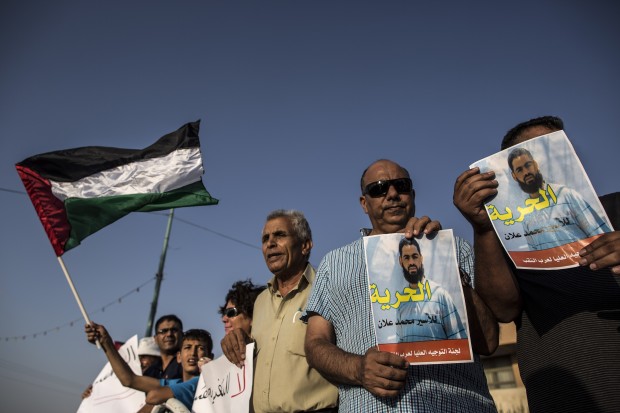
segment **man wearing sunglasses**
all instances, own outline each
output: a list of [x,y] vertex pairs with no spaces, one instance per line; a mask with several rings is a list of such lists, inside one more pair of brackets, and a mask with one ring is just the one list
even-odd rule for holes
[[244,363],[246,344],[254,340],[256,346],[254,384],[253,389],[253,405],[255,413],[270,412],[336,412],[338,391],[319,372],[308,365],[304,350],[306,324],[300,320],[308,299],[315,277],[315,271],[308,261],[313,244],[310,227],[302,212],[293,210],[276,210],[268,215],[262,234],[262,251],[267,267],[273,275],[266,288],[258,297],[254,305],[251,336],[241,328],[235,328],[228,333],[221,342],[223,352],[230,361],[239,366]]
[[[353,412],[497,412],[488,389],[482,366],[476,354],[474,363],[412,365],[396,354],[378,351],[371,311],[363,246],[363,239],[359,240],[326,254],[319,266],[316,282],[308,302],[307,311],[308,326],[305,346],[308,362],[332,382],[339,385],[340,411]],[[415,218],[415,194],[408,171],[396,163],[388,160],[379,160],[368,167],[362,175],[360,204],[372,224],[372,230],[364,231],[364,236],[403,232],[406,238],[428,234],[441,229],[440,223],[427,217]],[[469,285],[474,254],[464,241],[457,239],[459,266],[467,276],[462,277],[474,352],[491,354],[498,345],[498,326],[490,311]]]

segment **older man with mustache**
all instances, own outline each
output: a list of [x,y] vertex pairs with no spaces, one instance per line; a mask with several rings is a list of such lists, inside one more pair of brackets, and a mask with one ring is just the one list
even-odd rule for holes
[[262,234],[262,252],[267,266],[273,276],[267,285],[267,289],[259,295],[254,305],[251,336],[241,328],[235,328],[222,339],[222,351],[231,362],[241,366],[245,361],[245,345],[254,340],[256,345],[255,370],[253,393],[253,405],[255,413],[278,412],[336,412],[338,391],[316,370],[308,365],[304,348],[306,324],[300,320],[306,306],[315,278],[315,271],[308,261],[313,246],[311,230],[302,212],[293,210],[276,210],[268,215]]

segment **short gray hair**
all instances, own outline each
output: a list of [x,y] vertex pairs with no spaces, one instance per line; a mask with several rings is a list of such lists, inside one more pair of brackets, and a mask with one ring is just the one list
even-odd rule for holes
[[288,219],[292,226],[296,237],[303,242],[308,241],[312,241],[312,233],[309,224],[304,215],[301,211],[295,210],[289,210],[280,209],[270,212],[265,220],[268,221],[279,218],[284,218]]

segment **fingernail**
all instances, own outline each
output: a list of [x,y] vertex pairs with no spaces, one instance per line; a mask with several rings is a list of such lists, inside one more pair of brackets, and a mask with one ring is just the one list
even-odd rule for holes
[[584,256],[586,254],[586,250],[584,249],[583,249],[579,251],[579,255],[582,256]]
[[579,264],[583,266],[587,265],[587,260],[584,258],[583,258],[579,260]]
[[596,264],[594,263],[592,263],[589,267],[590,269],[595,270],[598,268]]

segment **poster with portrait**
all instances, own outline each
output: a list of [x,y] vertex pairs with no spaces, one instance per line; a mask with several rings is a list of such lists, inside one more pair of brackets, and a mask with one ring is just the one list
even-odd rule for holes
[[[145,403],[145,393],[123,386],[113,371],[109,361],[101,371],[92,384],[93,386],[91,395],[87,398],[83,399],[77,411],[79,413],[99,413],[120,412],[133,413],[139,410]],[[137,354],[138,340],[135,334],[118,351],[122,357],[136,375],[142,375],[139,358]]]
[[481,172],[494,170],[498,184],[498,194],[484,203],[494,228],[506,251],[517,268],[552,270],[578,266],[580,250],[605,232],[612,232],[612,227],[584,169],[564,131],[557,131],[519,144],[474,163],[470,167],[479,167]]
[[363,237],[372,313],[379,350],[392,352],[405,358],[412,364],[423,364],[472,362],[472,354],[468,322],[452,230],[442,230],[430,239],[425,236],[408,240],[401,233]]

